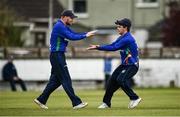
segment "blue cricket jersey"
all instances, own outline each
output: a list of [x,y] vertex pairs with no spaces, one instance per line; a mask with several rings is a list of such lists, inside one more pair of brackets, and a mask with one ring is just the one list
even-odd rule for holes
[[50,43],[50,51],[53,52],[59,52],[57,51],[65,52],[66,50],[67,45],[68,47],[68,41],[70,40],[74,41],[79,40],[86,38],[86,33],[77,33],[72,30],[67,26],[60,20],[58,20],[54,26],[51,34]]
[[100,45],[102,46],[98,47],[98,50],[111,51],[113,51],[120,50],[121,60],[122,63],[120,64],[125,65],[138,65],[139,61],[138,52],[138,47],[135,40],[132,35],[128,32],[123,35],[117,38],[117,40],[111,44],[107,45]]

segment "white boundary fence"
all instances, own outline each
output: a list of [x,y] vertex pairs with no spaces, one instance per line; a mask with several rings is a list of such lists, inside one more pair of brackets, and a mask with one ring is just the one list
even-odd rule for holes
[[[143,59],[141,60],[140,61],[140,67],[139,71],[134,78],[136,84],[140,87],[166,87],[170,86],[170,82],[175,84],[174,85],[180,88],[180,60],[176,59]],[[99,58],[101,59],[67,59],[67,62],[70,73],[72,80],[102,80],[104,79],[103,68],[103,59]],[[51,68],[50,63],[48,59],[38,59],[34,60],[15,60],[14,63],[16,65],[18,72],[19,76],[26,81],[46,81],[49,79]],[[120,63],[118,59],[113,59],[113,69],[115,69],[118,65]],[[4,60],[0,60],[0,70],[2,70],[2,66],[4,65],[6,61]],[[1,74],[0,72],[0,79],[2,79]]]

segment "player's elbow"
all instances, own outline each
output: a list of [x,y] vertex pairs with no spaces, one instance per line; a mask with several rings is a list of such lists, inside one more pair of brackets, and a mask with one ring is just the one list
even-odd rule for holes
[[78,40],[78,38],[74,36],[68,35],[70,36],[66,36],[67,39],[73,41]]
[[112,51],[116,51],[120,49],[117,47],[112,47]]
[[85,37],[78,35],[67,35],[66,38],[73,41],[80,40],[84,38],[85,38]]

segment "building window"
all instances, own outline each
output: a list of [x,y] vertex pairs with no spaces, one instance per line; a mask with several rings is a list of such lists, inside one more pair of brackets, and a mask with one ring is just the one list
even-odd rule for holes
[[86,0],[75,0],[73,1],[74,3],[73,4],[74,12],[77,13],[86,13],[87,11],[87,4]]
[[73,10],[76,15],[80,18],[87,18],[88,17],[87,8],[87,1],[89,0],[69,0],[69,9]]
[[159,4],[158,0],[137,0],[136,7],[141,8],[154,8],[159,6]]

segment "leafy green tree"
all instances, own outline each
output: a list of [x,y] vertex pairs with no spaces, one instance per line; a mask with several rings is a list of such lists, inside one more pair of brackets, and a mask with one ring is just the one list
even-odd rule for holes
[[8,7],[5,3],[5,0],[2,0],[0,3],[0,47],[17,46],[22,46],[23,44],[23,40],[22,42],[21,37],[22,29],[19,27],[15,27],[13,24],[13,22],[17,20],[17,17],[14,12],[10,9]]

